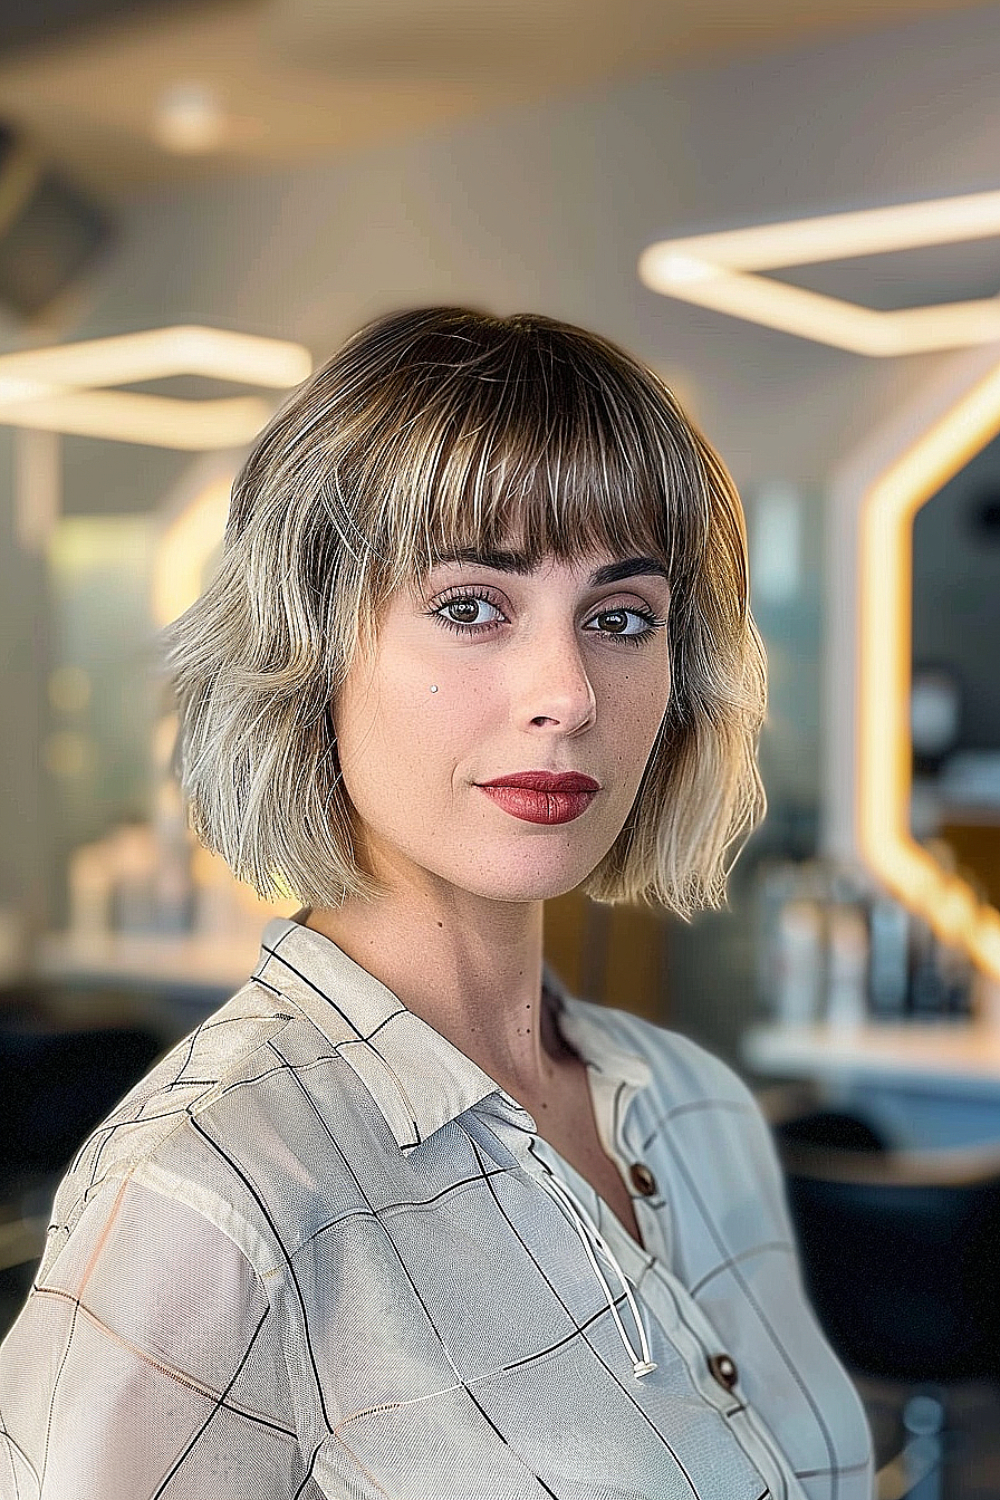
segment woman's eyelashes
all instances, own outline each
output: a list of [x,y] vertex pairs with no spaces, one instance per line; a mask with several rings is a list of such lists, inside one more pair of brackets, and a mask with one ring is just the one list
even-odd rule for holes
[[[501,624],[506,622],[502,606],[485,590],[470,591],[466,589],[451,593],[438,601],[427,613],[445,628],[466,636],[482,636],[494,633]],[[616,644],[639,647],[668,623],[645,608],[632,605],[619,605],[602,609],[593,615],[585,628]],[[501,618],[484,620],[480,611],[484,604]],[[642,622],[635,628],[633,621]]]

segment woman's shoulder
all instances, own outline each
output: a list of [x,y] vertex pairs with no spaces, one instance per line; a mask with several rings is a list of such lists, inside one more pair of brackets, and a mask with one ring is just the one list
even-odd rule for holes
[[[335,1042],[286,1000],[252,979],[218,1010],[166,1053],[82,1144],[58,1189],[53,1217],[57,1241],[65,1241],[89,1202],[128,1178],[191,1207],[226,1229],[255,1264],[270,1262],[276,1235],[285,1243],[285,1221],[294,1222],[322,1164],[327,1201],[336,1203],[338,1153],[330,1147],[330,1119],[351,1116],[350,1098],[358,1086],[356,1074],[341,1062]],[[341,1187],[351,1181],[345,1171]]]

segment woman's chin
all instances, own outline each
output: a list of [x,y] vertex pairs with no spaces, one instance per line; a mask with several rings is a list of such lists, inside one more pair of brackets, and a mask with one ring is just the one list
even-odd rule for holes
[[576,888],[591,872],[593,865],[576,865],[571,868],[565,863],[561,868],[528,872],[512,872],[503,879],[495,869],[488,877],[473,884],[467,881],[460,882],[470,894],[497,901],[514,902],[531,902],[556,898]]

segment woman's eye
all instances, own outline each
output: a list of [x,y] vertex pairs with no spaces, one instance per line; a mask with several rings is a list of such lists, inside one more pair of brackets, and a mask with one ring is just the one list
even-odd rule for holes
[[642,610],[631,608],[618,608],[603,611],[595,617],[588,628],[596,624],[598,628],[597,632],[617,642],[638,646],[653,635],[654,631],[665,623]]
[[[453,598],[445,601],[431,612],[443,625],[459,631],[466,630],[478,630],[497,623],[496,617],[503,618],[499,607],[483,596],[469,596]],[[495,618],[490,618],[485,612],[493,610]]]

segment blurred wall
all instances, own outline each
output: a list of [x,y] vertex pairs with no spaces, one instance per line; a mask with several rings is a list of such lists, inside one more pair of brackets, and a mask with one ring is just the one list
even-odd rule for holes
[[14,457],[10,429],[0,429],[0,484],[8,490],[0,504],[0,766],[0,905],[22,912],[33,926],[44,920],[49,882],[42,802],[47,789],[39,758],[45,727],[44,697],[48,658],[48,605],[46,572],[41,557],[25,554],[18,542],[11,492]]
[[[948,355],[868,361],[669,301],[640,286],[634,267],[644,245],[659,237],[995,186],[1000,132],[1000,11],[992,5],[879,33],[719,67],[639,79],[544,105],[509,110],[296,171],[237,177],[146,195],[123,206],[123,246],[105,270],[75,335],[94,335],[178,321],[201,321],[301,339],[321,358],[367,317],[406,304],[461,302],[499,312],[538,310],[595,328],[631,349],[673,381],[746,490],[752,525],[755,492],[776,480],[795,486],[810,547],[820,547],[825,487],[831,472],[878,418],[904,401]],[[6,636],[3,673],[4,746],[14,770],[0,790],[0,899],[9,898],[33,869],[32,811],[45,780],[38,766],[38,624],[33,580],[0,535],[0,571]],[[819,800],[818,651],[822,571],[813,558],[786,607],[771,611],[767,634],[781,707],[766,754],[777,822],[786,779],[796,806]],[[738,891],[736,919],[710,917],[673,936],[672,1021],[730,1053],[749,1004],[745,904]],[[154,508],[180,470],[181,460],[80,442],[90,472],[72,504],[78,509]]]

